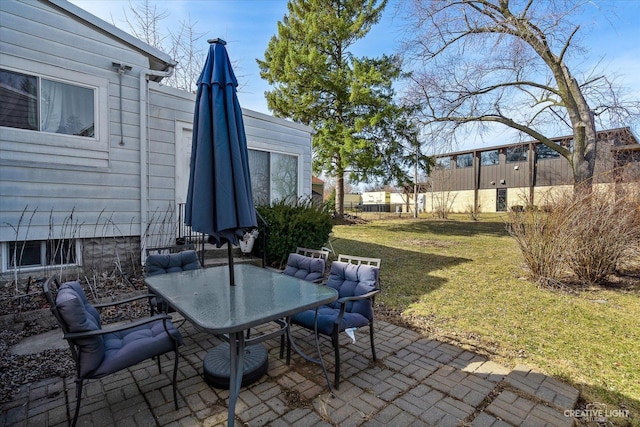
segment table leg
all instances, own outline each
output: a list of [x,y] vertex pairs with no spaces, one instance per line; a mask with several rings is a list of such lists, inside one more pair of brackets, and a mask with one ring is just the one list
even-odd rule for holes
[[241,386],[243,372],[245,344],[244,337],[244,331],[229,333],[230,363],[230,384],[229,393],[228,416],[228,427],[233,427],[235,420],[235,407]]

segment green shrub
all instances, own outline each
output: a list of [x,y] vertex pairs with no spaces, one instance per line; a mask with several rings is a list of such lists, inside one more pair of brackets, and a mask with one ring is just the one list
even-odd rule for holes
[[[266,257],[267,265],[281,269],[286,263],[289,253],[294,252],[298,246],[314,249],[319,249],[327,242],[332,229],[332,221],[327,204],[318,205],[309,199],[299,199],[294,201],[282,200],[269,205],[258,206],[257,209],[268,225],[267,233]],[[256,246],[261,252],[265,236],[265,232],[261,227]]]

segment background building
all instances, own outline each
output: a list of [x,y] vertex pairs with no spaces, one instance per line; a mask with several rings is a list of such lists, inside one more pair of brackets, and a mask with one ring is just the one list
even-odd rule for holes
[[[429,177],[429,190],[424,196],[424,209],[428,212],[444,211],[449,212],[502,212],[514,207],[536,206],[543,207],[550,195],[557,191],[573,188],[573,177],[569,162],[555,151],[536,141],[526,142],[450,153],[436,156],[436,165]],[[594,186],[610,185],[617,195],[631,190],[637,192],[640,179],[640,144],[628,127],[598,132],[599,141],[597,158],[594,173]],[[554,142],[572,150],[572,136],[553,138]]]

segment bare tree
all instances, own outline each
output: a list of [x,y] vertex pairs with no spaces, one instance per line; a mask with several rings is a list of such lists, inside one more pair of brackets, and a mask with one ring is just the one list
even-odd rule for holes
[[[175,31],[165,29],[163,22],[170,14],[165,10],[158,10],[157,5],[147,0],[143,0],[135,3],[129,2],[129,13],[125,12],[125,21],[128,27],[128,31],[137,38],[154,47],[172,56],[178,63],[172,75],[163,81],[166,85],[195,93],[197,89],[197,80],[201,71],[207,46],[200,41],[204,33],[196,32],[197,22],[192,21],[190,15],[187,22],[181,22]],[[199,44],[203,46],[198,49]]]
[[[201,41],[204,34],[196,31],[197,22],[192,22],[190,14],[188,20],[181,23],[177,31],[169,31],[171,38],[171,45],[170,54],[178,63],[174,73],[168,80],[167,84],[173,87],[192,92],[197,91],[197,80],[204,64],[205,53],[204,48],[206,48]],[[202,49],[195,49],[198,45],[203,45]]]
[[[573,24],[576,14],[587,7],[596,7],[593,2],[578,0],[530,0],[526,1],[500,0],[413,0],[408,10],[408,38],[405,50],[415,69],[407,94],[410,101],[421,105],[424,122],[453,138],[460,137],[460,131],[487,131],[494,122],[517,130],[522,135],[539,141],[567,159],[572,168],[575,188],[591,188],[597,148],[596,126],[626,126],[640,115],[640,102],[636,99],[627,99],[611,77],[592,69],[584,71],[573,65],[584,59],[585,51],[579,45],[580,25]],[[573,147],[553,143],[550,136],[572,134]]]
[[129,10],[132,15],[125,14],[125,20],[132,35],[150,45],[162,51],[166,36],[161,33],[159,26],[161,21],[169,16],[168,11],[158,11],[157,6],[148,0],[143,0],[136,6],[129,1]]

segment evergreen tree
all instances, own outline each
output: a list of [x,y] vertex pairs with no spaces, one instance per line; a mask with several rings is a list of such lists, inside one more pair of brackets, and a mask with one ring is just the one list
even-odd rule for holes
[[289,0],[288,13],[278,24],[277,34],[271,38],[263,60],[257,60],[263,77],[275,88],[265,93],[269,109],[278,117],[288,118],[313,127],[314,172],[324,171],[336,180],[336,212],[343,215],[345,173],[349,172],[350,182],[358,182],[392,170],[387,166],[400,146],[389,142],[399,135],[393,131],[397,117],[404,116],[404,109],[395,104],[392,82],[401,76],[400,62],[397,57],[383,55],[379,58],[357,58],[349,50],[357,40],[363,38],[380,18],[388,0]]

